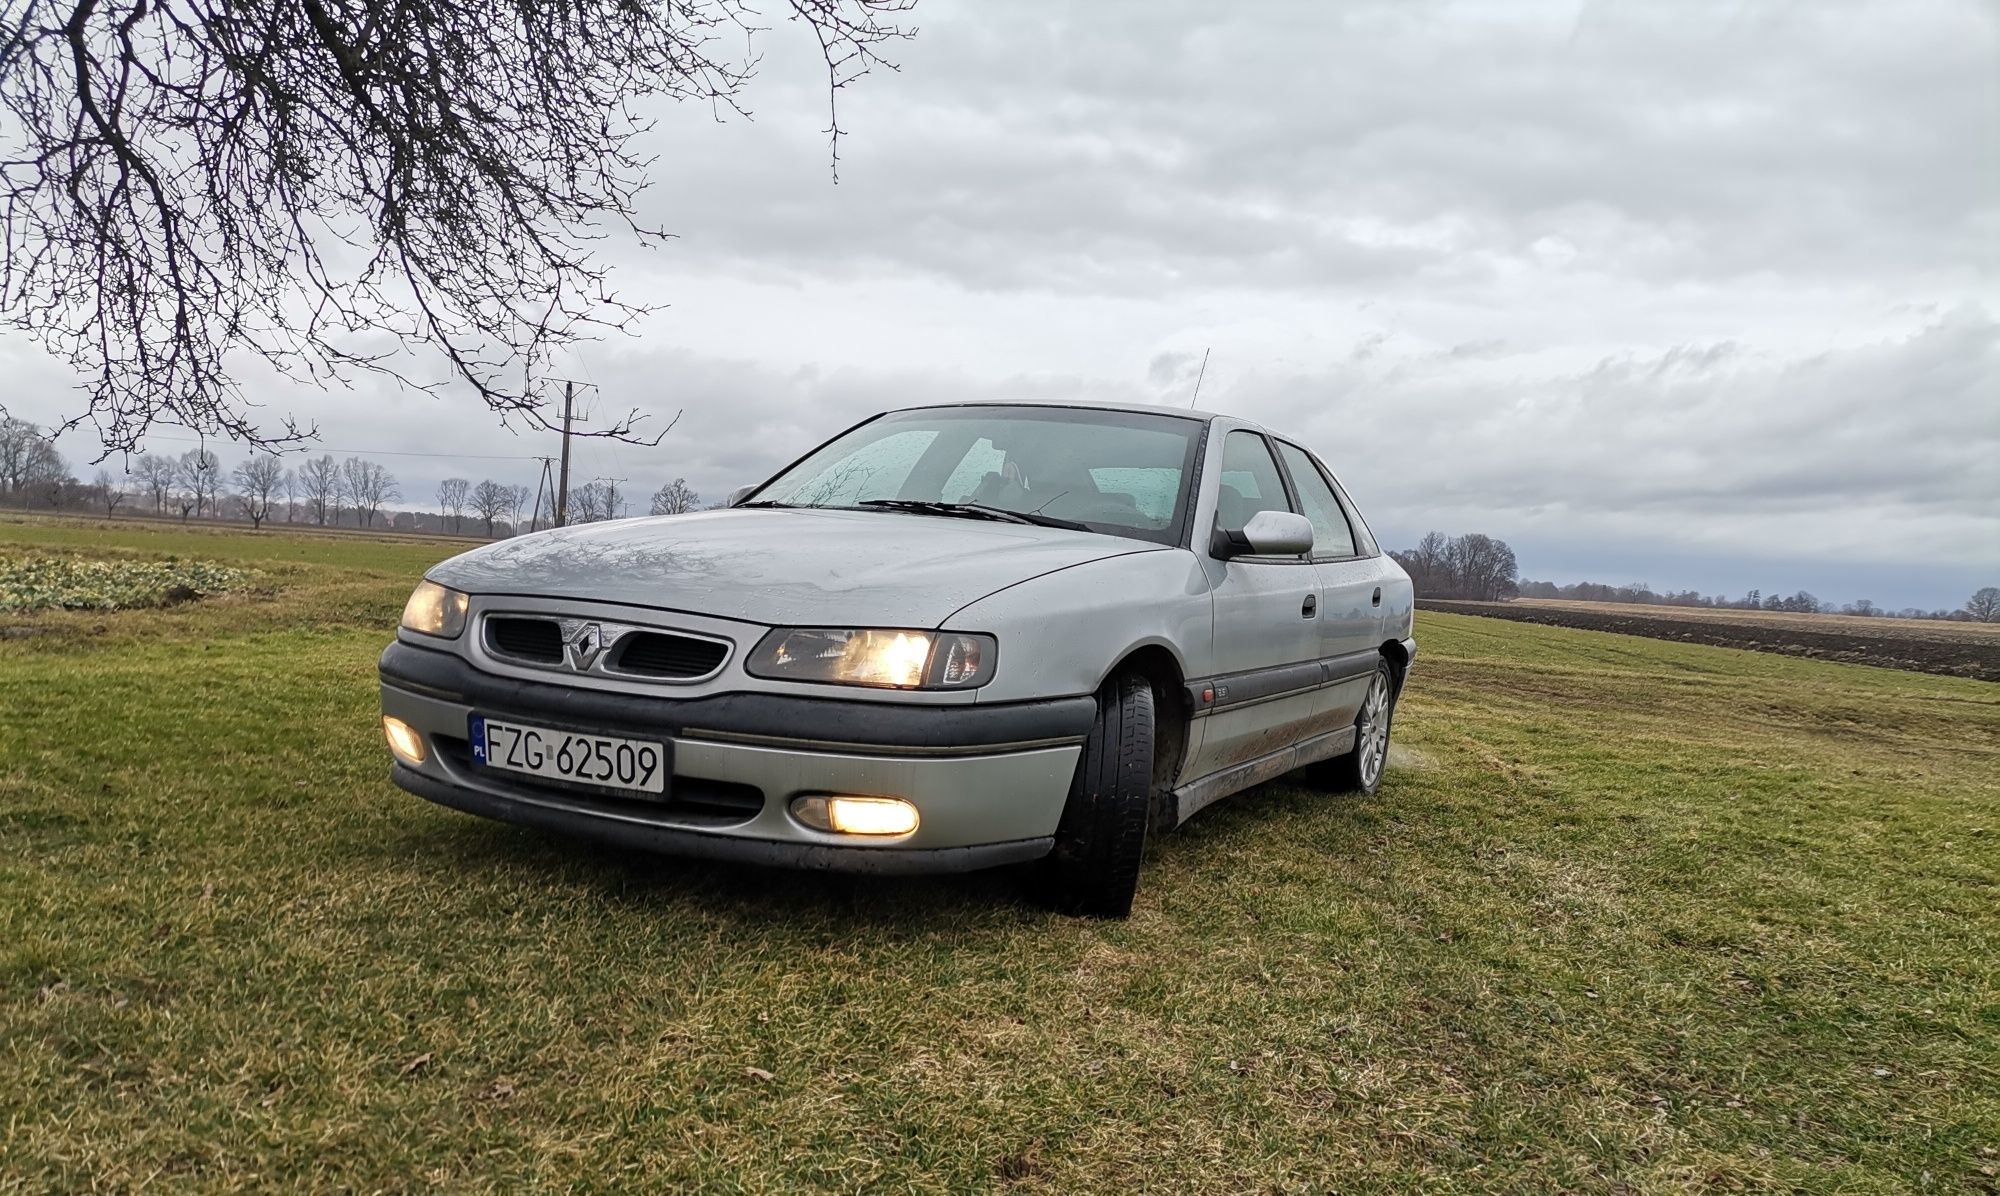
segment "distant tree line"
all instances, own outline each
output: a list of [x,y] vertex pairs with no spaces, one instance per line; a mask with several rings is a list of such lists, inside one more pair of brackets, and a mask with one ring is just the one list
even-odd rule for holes
[[1826,602],[1803,590],[1788,594],[1752,590],[1740,598],[1704,595],[1696,591],[1657,591],[1643,582],[1617,586],[1593,582],[1565,584],[1519,579],[1514,551],[1503,541],[1477,533],[1450,537],[1432,530],[1413,548],[1389,553],[1410,575],[1419,598],[1502,601],[1517,597],[1710,608],[1987,622],[2000,622],[2000,587],[1982,587],[1958,610],[1916,608],[1884,609],[1865,597],[1843,605]]
[[1864,597],[1843,605],[1825,601],[1802,589],[1788,595],[1754,589],[1738,599],[1722,595],[1705,595],[1693,590],[1659,592],[1642,582],[1616,586],[1585,581],[1566,585],[1543,581],[1522,580],[1519,587],[1520,597],[1725,609],[1848,615],[1852,616],[1990,622],[2000,621],[2000,587],[1982,587],[1958,610],[1914,608],[1886,609]]
[[1592,582],[1579,582],[1566,585],[1543,581],[1522,580],[1519,596],[1531,598],[1556,598],[1598,602],[1647,604],[1725,609],[1765,610],[1804,613],[1829,612],[1833,607],[1803,589],[1790,595],[1753,589],[1745,597],[1734,599],[1721,595],[1707,596],[1694,590],[1657,592],[1647,583],[1632,583],[1616,586]]
[[[39,427],[16,418],[0,418],[0,505],[54,511],[148,514],[160,518],[243,520],[258,528],[272,522],[328,527],[377,528],[466,534],[468,525],[488,538],[554,526],[554,497],[522,485],[487,479],[446,478],[436,489],[437,513],[390,509],[404,498],[398,480],[385,466],[364,457],[308,456],[287,467],[286,458],[259,451],[228,469],[213,450],[201,446],[179,454],[139,454],[122,473],[99,467],[88,484],[71,475],[69,464]],[[619,518],[631,513],[623,479],[594,479],[572,488],[568,514],[571,523]],[[649,514],[679,514],[700,509],[700,496],[679,477],[652,494]]]
[[1423,536],[1414,548],[1389,554],[1408,572],[1419,597],[1497,601],[1516,597],[1518,590],[1518,568],[1513,550],[1503,541],[1478,533],[1449,537],[1434,530]]

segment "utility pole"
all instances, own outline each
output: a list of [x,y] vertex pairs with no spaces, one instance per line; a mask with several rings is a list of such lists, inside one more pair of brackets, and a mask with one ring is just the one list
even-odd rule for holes
[[529,525],[530,530],[540,530],[540,522],[544,508],[543,502],[546,495],[553,505],[555,489],[552,471],[555,459],[548,457],[538,457],[541,467],[536,491],[534,508]]
[[560,527],[567,525],[571,450],[571,433],[573,413],[573,383],[565,381],[565,391],[561,445],[559,482],[555,503],[555,526]]

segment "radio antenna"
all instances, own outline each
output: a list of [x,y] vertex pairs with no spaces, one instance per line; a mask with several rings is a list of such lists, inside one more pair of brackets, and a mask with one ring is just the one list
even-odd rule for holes
[[1205,348],[1202,362],[1190,404],[1190,409],[1193,409],[1198,399],[1202,382],[1205,377],[1205,372],[1209,357],[1210,349]]

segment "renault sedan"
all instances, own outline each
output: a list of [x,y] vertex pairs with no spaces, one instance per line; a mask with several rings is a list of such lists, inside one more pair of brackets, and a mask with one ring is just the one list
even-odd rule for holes
[[1048,901],[1067,912],[1123,917],[1132,905],[1147,841],[1217,800],[1298,769],[1312,785],[1372,793],[1381,784],[1395,706],[1414,657],[1412,584],[1379,547],[1332,472],[1298,441],[1228,416],[1150,408],[979,404],[885,412],[844,431],[720,510],[559,528],[490,544],[438,564],[415,590],[378,670],[394,783],[423,798],[473,814],[658,852],[797,867],[887,873],[959,871],[1025,863]]

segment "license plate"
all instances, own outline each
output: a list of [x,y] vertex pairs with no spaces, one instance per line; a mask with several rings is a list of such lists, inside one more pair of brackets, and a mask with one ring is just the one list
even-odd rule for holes
[[569,732],[510,723],[474,715],[471,719],[469,737],[475,762],[491,768],[584,785],[654,794],[665,794],[669,769],[666,746],[659,742]]

